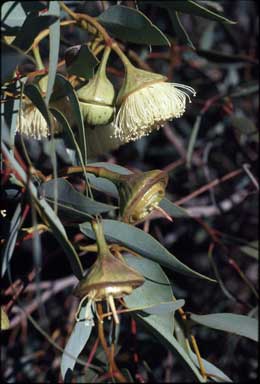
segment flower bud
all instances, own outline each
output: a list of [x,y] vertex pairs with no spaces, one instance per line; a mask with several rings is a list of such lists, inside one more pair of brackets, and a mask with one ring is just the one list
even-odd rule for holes
[[116,257],[110,252],[103,233],[103,229],[101,223],[94,222],[92,225],[96,235],[98,250],[97,259],[87,274],[79,283],[73,293],[80,298],[83,298],[87,296],[93,300],[97,301],[106,299],[110,296],[117,298],[128,295],[136,288],[144,283],[144,277],[131,267],[122,259]]
[[144,219],[148,215],[159,205],[159,203],[165,194],[165,189],[168,182],[168,176],[165,172],[158,170],[154,170],[143,173],[130,175],[124,175],[122,176],[118,185],[118,189],[120,198],[120,212],[123,221],[132,224]]
[[110,51],[110,48],[105,50],[105,51],[99,67],[97,72],[91,80],[84,86],[79,89],[77,93],[79,99],[83,117],[85,123],[95,126],[96,125],[103,125],[107,124],[112,120],[114,113],[114,108],[113,104],[115,96],[115,93],[113,85],[107,77],[106,74],[106,65]]

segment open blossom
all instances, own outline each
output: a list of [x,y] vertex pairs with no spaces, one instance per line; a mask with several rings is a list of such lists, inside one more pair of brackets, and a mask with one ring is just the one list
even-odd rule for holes
[[166,121],[181,117],[185,111],[186,107],[186,101],[192,102],[191,101],[189,93],[195,96],[195,92],[193,88],[185,85],[174,83],[168,83],[164,81],[154,83],[145,85],[144,87],[129,94],[122,103],[118,112],[115,123],[116,127],[115,132],[115,136],[118,137],[125,142],[134,141],[142,137],[150,134],[152,130],[160,128]]
[[[46,120],[38,108],[30,101],[30,100],[26,99],[22,101],[21,107],[21,111],[18,113],[17,118],[16,132],[17,132],[26,136],[34,139],[39,140],[47,138],[52,134]],[[68,106],[68,100],[66,97],[55,102],[54,106],[59,109],[64,113]],[[54,134],[58,133],[62,131],[62,127],[56,119],[55,117],[52,117],[53,129]],[[68,115],[65,116],[69,119]]]
[[134,67],[124,54],[120,51],[120,57],[125,67],[125,76],[124,81],[117,98],[117,102],[118,112],[115,121],[116,129],[113,135],[124,142],[134,141],[148,134],[154,129],[158,129],[167,121],[172,119],[181,117],[185,111],[187,99],[191,103],[190,95],[195,96],[195,91],[192,87],[181,84],[166,82],[167,78],[160,74],[147,71]]

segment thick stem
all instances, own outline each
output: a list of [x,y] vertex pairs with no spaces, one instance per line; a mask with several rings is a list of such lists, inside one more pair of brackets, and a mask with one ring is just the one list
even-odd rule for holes
[[93,220],[91,224],[92,224],[92,227],[95,233],[97,243],[98,251],[98,257],[104,257],[109,251],[109,249],[104,236],[103,227],[101,221],[95,221]]
[[60,0],[60,5],[62,9],[66,12],[74,19],[78,22],[80,22],[85,21],[93,26],[99,33],[103,38],[107,46],[111,46],[113,42],[113,40],[107,32],[105,28],[93,17],[87,14],[76,13],[74,12],[69,8],[61,1]]

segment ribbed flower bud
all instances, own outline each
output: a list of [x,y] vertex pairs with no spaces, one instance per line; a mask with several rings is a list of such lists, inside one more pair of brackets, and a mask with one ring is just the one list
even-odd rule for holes
[[132,224],[144,219],[148,215],[155,209],[157,208],[161,200],[165,195],[165,191],[168,181],[168,176],[165,172],[158,170],[154,170],[143,173],[122,176],[118,188],[120,199],[120,212],[123,221]]
[[[131,294],[132,291],[144,283],[144,277],[131,267],[124,261],[123,257],[119,259],[112,254],[109,249],[105,239],[101,223],[93,222],[92,226],[95,232],[98,249],[97,259],[87,274],[79,283],[74,290],[74,294],[81,299],[87,297],[93,301],[107,300],[113,313],[114,303],[114,298],[119,298]],[[116,313],[112,314],[117,318]]]
[[96,175],[96,176],[105,178],[113,182],[117,187],[119,194],[119,205],[122,221],[132,224],[144,219],[148,215],[155,209],[162,211],[159,206],[160,201],[165,195],[165,191],[168,181],[168,176],[166,172],[159,170],[154,170],[146,172],[135,173],[126,175],[122,175],[108,169],[99,167],[88,166],[87,171]]
[[98,70],[92,79],[84,86],[80,88],[77,92],[84,120],[87,124],[95,126],[108,124],[112,120],[114,113],[115,109],[113,105],[114,100],[115,96],[115,91],[113,85],[107,77],[106,74],[106,66],[107,62],[110,52],[110,48],[107,48],[105,51],[100,64]]

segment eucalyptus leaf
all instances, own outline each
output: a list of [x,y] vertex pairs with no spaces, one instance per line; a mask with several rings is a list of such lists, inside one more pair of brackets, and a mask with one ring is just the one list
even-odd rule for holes
[[32,84],[29,84],[24,87],[24,93],[32,102],[39,110],[45,119],[49,127],[51,126],[51,118],[46,104],[43,98],[39,89],[36,85]]
[[229,313],[213,313],[215,314],[201,315],[191,314],[190,317],[194,322],[211,328],[224,331],[246,337],[254,341],[258,341],[258,320],[247,316]]
[[196,16],[199,16],[208,19],[218,21],[224,23],[230,24],[234,24],[237,23],[233,21],[228,19],[221,14],[209,9],[205,7],[201,4],[195,1],[191,0],[175,0],[173,1],[145,1],[145,3],[153,4],[159,7],[162,7],[167,9],[168,10],[174,10],[179,12],[186,13]]
[[[143,308],[144,312],[148,313],[157,307],[162,302],[170,301],[174,304],[173,300],[172,289],[169,281],[159,264],[142,257],[137,257],[130,254],[127,254],[124,258],[129,265],[135,269],[146,278],[144,284],[136,289],[128,296],[124,298],[126,303],[129,308]],[[164,313],[159,316],[157,314],[153,314],[153,318],[164,325],[165,329],[172,333],[174,328],[174,310],[169,313]],[[150,306],[152,308],[145,308]]]
[[[92,323],[91,321],[93,318],[91,308],[87,308],[87,304],[80,309],[79,319],[83,320],[76,322],[73,330],[67,342],[66,346],[62,355],[61,364],[61,373],[64,381],[70,381],[73,370],[77,359],[80,354],[87,343],[91,333],[92,329]],[[89,316],[90,320],[84,320],[86,314],[86,310],[88,310],[87,315]]]
[[1,20],[2,24],[5,24],[11,27],[21,27],[23,24],[26,17],[26,14],[21,4],[21,2],[15,1],[5,1],[7,2],[3,2],[1,9]]
[[87,45],[84,44],[79,47],[70,47],[65,53],[66,66],[67,70],[70,75],[75,75],[79,77],[82,77],[86,79],[90,79],[94,74],[94,69],[99,62]]
[[171,21],[173,28],[180,42],[180,43],[188,45],[190,48],[195,49],[195,48],[190,37],[188,33],[181,22],[180,17],[178,12],[173,10],[168,9],[168,11]]
[[[232,382],[232,381],[223,371],[218,368],[213,364],[205,359],[202,358],[203,365],[207,374],[213,381],[222,383],[225,382]],[[198,368],[200,367],[197,356],[190,348],[191,347],[188,347],[189,351],[189,354],[192,360]]]
[[174,218],[190,217],[187,211],[183,208],[178,206],[170,201],[169,199],[165,198],[163,198],[159,204],[160,207],[164,210],[171,216]]
[[40,32],[47,28],[58,20],[59,19],[55,16],[47,15],[40,16],[36,16],[32,14],[29,14],[25,20],[18,35],[16,37],[14,41],[13,40],[13,45],[14,45],[18,47],[24,51],[26,51],[30,48],[33,43],[34,40]]
[[36,188],[30,181],[28,182],[26,173],[24,171],[13,156],[9,152],[5,144],[2,142],[2,150],[4,154],[10,163],[14,170],[18,173],[23,184],[27,186],[36,205],[38,210],[45,222],[47,222],[53,234],[61,246],[69,261],[73,272],[78,279],[81,279],[83,275],[83,269],[78,255],[73,246],[68,238],[64,227],[59,219],[53,210],[44,198],[39,198],[38,193]]
[[258,63],[254,60],[251,59],[251,58],[244,55],[236,55],[228,54],[220,52],[214,50],[204,49],[197,49],[196,52],[198,55],[206,59],[211,62],[218,63],[231,63],[229,64],[236,63],[240,63],[242,62],[249,63],[257,65]]
[[112,34],[117,38],[123,41],[138,44],[161,45],[170,45],[170,43],[166,36],[162,32],[162,31],[151,22],[148,17],[141,12],[139,10],[120,5],[115,5],[110,7],[100,15],[98,16],[97,20]]
[[[84,163],[85,165],[87,162],[87,148],[85,130],[83,119],[79,102],[77,95],[74,89],[68,80],[63,76],[57,73],[56,78],[55,85],[58,89],[60,93],[59,98],[68,96],[71,105],[71,109],[70,113],[72,113],[74,119],[78,130],[78,144],[80,148]],[[53,100],[50,101],[55,101],[55,99]]]
[[110,211],[116,209],[114,206],[98,202],[76,191],[70,183],[62,178],[57,178],[59,179],[49,181],[41,185],[41,193],[42,195],[48,203],[53,204],[54,200],[54,193],[55,185],[57,188],[57,198],[58,214],[60,218],[68,223],[76,223],[85,221],[90,219],[94,215]]
[[1,84],[6,83],[4,82],[9,81],[13,78],[14,72],[18,66],[24,62],[25,60],[29,60],[30,62],[34,62],[34,61],[31,57],[27,55],[21,50],[17,47],[11,44],[10,45],[5,43],[6,42],[1,41]]
[[48,79],[46,97],[45,95],[46,104],[48,105],[54,86],[57,67],[59,57],[60,39],[60,6],[58,1],[50,1],[49,4],[49,10],[48,15],[56,16],[57,20],[50,26],[49,41],[49,60]]
[[[179,273],[193,277],[199,277],[215,283],[216,281],[193,270],[181,262],[157,241],[152,236],[133,226],[116,220],[103,220],[104,235],[108,241],[118,243],[149,259],[159,263]],[[90,223],[84,223],[80,225],[80,231],[87,236],[94,239],[95,237],[94,233],[91,227]]]
[[197,379],[201,382],[206,382],[206,379],[204,379],[196,366],[187,352],[176,339],[172,334],[172,333],[167,330],[162,323],[155,320],[157,320],[154,316],[142,317],[138,315],[137,320],[141,323],[167,348],[172,351],[175,357],[177,352],[182,361],[185,363],[186,367],[190,368],[193,373]]
[[196,143],[196,142],[200,127],[203,114],[199,114],[197,117],[193,126],[189,141],[188,145],[187,154],[187,166],[190,167],[191,165],[192,157]]
[[8,264],[11,260],[14,250],[18,234],[20,222],[22,222],[20,220],[22,212],[22,207],[20,202],[19,201],[16,208],[10,223],[10,227],[8,237],[8,239],[3,249],[2,258],[1,276],[3,277],[7,269]]
[[[200,368],[200,366],[198,360],[197,355],[191,350],[190,345],[187,341],[183,327],[181,326],[179,321],[175,319],[175,329],[174,329],[176,337],[178,341],[182,347],[190,357],[191,359],[198,368]],[[209,375],[211,380],[218,382],[232,382],[232,381],[227,375],[214,365],[210,362],[203,358],[202,359],[203,365],[206,371],[207,375]]]

